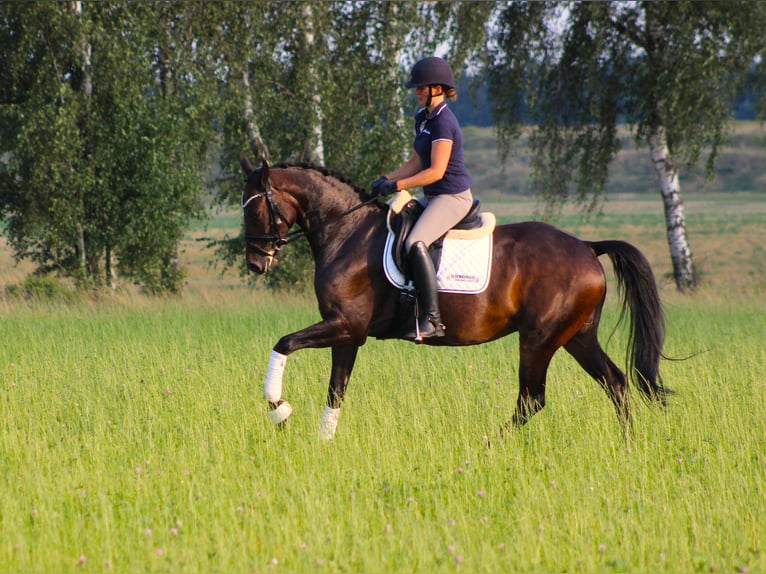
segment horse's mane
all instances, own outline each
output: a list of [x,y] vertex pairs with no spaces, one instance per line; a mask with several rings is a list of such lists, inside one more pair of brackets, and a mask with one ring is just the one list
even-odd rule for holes
[[363,188],[355,184],[350,178],[345,175],[321,165],[308,162],[281,162],[272,166],[274,168],[301,168],[316,171],[324,176],[332,177],[333,178],[352,187],[357,194],[361,196],[366,194],[366,190]]

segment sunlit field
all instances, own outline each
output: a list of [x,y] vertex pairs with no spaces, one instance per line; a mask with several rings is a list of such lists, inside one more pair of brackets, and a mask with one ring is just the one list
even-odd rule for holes
[[[206,228],[191,231],[182,253],[189,272],[187,290],[181,298],[151,299],[128,293],[67,303],[0,299],[0,573],[96,572],[766,572],[766,266],[766,198],[761,194],[700,195],[687,198],[690,239],[704,282],[696,296],[678,295],[673,288],[659,196],[619,196],[608,201],[603,218],[589,220],[569,211],[556,223],[585,239],[626,238],[647,253],[655,269],[668,317],[667,355],[685,360],[662,362],[665,383],[675,391],[666,410],[646,404],[633,392],[634,434],[626,441],[607,395],[563,352],[555,357],[548,376],[548,406],[522,430],[501,437],[500,428],[510,419],[517,391],[517,336],[473,348],[431,349],[394,341],[370,341],[360,352],[334,442],[320,442],[317,432],[330,369],[329,350],[305,350],[290,356],[285,374],[285,396],[296,410],[284,431],[271,427],[261,395],[270,350],[280,336],[318,319],[312,295],[276,294],[207,265],[210,254],[196,238],[237,231],[237,213],[221,215]],[[609,339],[618,315],[616,291],[610,291],[600,338],[614,360],[623,366],[627,335],[621,328]],[[533,201],[491,200],[485,205],[507,223],[535,216]],[[26,271],[2,255],[3,284],[19,282]]]

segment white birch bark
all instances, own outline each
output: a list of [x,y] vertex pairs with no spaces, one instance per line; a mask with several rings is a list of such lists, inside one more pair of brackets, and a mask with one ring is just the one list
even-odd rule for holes
[[[304,145],[304,158],[308,161],[321,165],[325,165],[325,156],[323,144],[323,135],[322,124],[323,118],[321,109],[322,101],[319,87],[315,86],[309,105],[311,116],[311,124]],[[313,56],[315,49],[315,39],[312,4],[306,2],[302,9],[305,25],[304,40],[306,48],[305,52],[309,58],[308,73],[311,78],[318,78],[316,66]]]
[[241,74],[241,79],[244,90],[243,115],[245,128],[249,144],[251,151],[256,158],[261,158],[270,163],[270,157],[269,150],[261,134],[255,119],[254,109],[251,91],[250,78],[248,70],[248,62],[236,66],[240,68]]
[[663,201],[667,235],[676,285],[680,291],[693,290],[697,287],[697,278],[690,245],[687,235],[684,208],[680,192],[679,171],[670,157],[667,141],[664,129],[660,127],[653,132],[648,139],[654,168],[659,180]]
[[[85,98],[88,100],[92,97],[92,71],[91,67],[92,47],[83,33],[80,39],[80,47],[82,59],[82,64],[83,82],[82,87]],[[79,253],[79,260],[80,268],[84,278],[87,273],[87,265],[85,235],[84,228],[79,222],[76,226],[77,241],[77,245]],[[80,20],[82,17],[82,1],[75,1],[72,5],[73,10]]]

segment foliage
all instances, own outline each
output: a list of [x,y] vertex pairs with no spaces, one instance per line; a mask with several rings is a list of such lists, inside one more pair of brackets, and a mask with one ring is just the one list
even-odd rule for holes
[[5,128],[2,133],[3,169],[6,174],[1,210],[7,217],[7,235],[17,257],[35,260],[41,271],[53,271],[84,283],[110,284],[117,272],[154,290],[178,290],[183,275],[174,266],[175,249],[190,219],[201,215],[200,188],[207,163],[196,103],[190,93],[183,93],[183,77],[172,78],[176,97],[168,98],[170,78],[158,86],[156,79],[161,58],[172,57],[152,39],[173,30],[175,24],[139,3],[85,3],[82,15],[66,3],[1,3],[4,56],[4,86],[0,110]]
[[78,298],[78,294],[68,288],[59,281],[52,277],[28,277],[20,284],[8,285],[5,290],[7,295],[12,299],[20,299],[38,301],[75,302]]
[[622,121],[632,128],[638,141],[648,138],[659,126],[665,129],[675,162],[688,166],[696,164],[704,150],[708,149],[707,167],[710,172],[726,132],[734,102],[755,60],[764,50],[762,30],[766,20],[766,6],[752,1],[723,3],[686,1],[682,2],[512,3],[498,9],[494,40],[483,53],[502,148],[507,151],[510,142],[520,135],[520,127],[528,115],[535,128],[530,140],[536,189],[554,209],[559,208],[573,190],[575,198],[589,209],[596,207],[607,178],[609,166],[620,147],[616,127]]
[[[745,76],[755,95],[765,74],[752,58],[763,51],[764,4],[756,2],[541,3],[407,2],[178,2],[149,3],[115,0],[107,2],[0,2],[0,212],[16,258],[34,261],[41,272],[52,271],[86,284],[112,284],[119,277],[138,282],[151,292],[180,290],[185,272],[176,263],[182,231],[212,203],[236,205],[241,189],[240,153],[280,161],[317,158],[363,186],[410,154],[412,100],[403,87],[407,67],[421,56],[440,53],[451,62],[458,78],[465,70],[487,79],[485,94],[491,98],[503,150],[519,135],[522,123],[532,122],[537,128],[530,137],[536,190],[556,209],[574,189],[576,200],[594,209],[619,146],[615,123],[626,121],[640,140],[661,122],[678,161],[693,164],[707,149],[710,168],[726,133],[726,119]],[[215,179],[205,179],[214,164]],[[295,268],[309,268],[304,259]]]
[[[404,75],[396,62],[402,39],[412,25],[407,19],[416,11],[412,5],[381,2],[357,3],[327,3],[323,11],[311,10],[311,26],[318,36],[312,50],[307,52],[303,34],[308,24],[305,20],[304,3],[276,3],[253,7],[224,4],[218,16],[223,33],[218,46],[224,65],[215,70],[223,97],[219,117],[223,140],[222,166],[219,198],[226,202],[238,202],[241,191],[240,153],[251,154],[243,118],[247,97],[251,98],[254,118],[273,161],[303,160],[304,142],[313,126],[308,110],[312,97],[320,98],[326,164],[363,184],[400,161],[409,141],[409,123],[403,131],[400,117],[407,102],[403,86]],[[250,89],[246,94],[240,66],[247,66]],[[305,73],[309,66],[316,70],[316,76]],[[259,27],[249,23],[260,21]]]
[[[528,141],[524,135],[510,144],[507,157],[502,161],[498,161],[497,137],[494,128],[469,126],[463,129],[466,162],[474,177],[474,190],[485,202],[503,195],[510,201],[517,201],[531,194],[529,178],[530,162]],[[714,179],[707,179],[703,165],[684,172],[684,187],[691,193],[763,191],[766,178],[766,155],[763,151],[766,132],[757,122],[736,122],[724,146],[720,149],[716,162]],[[651,200],[656,194],[656,179],[650,163],[646,161],[648,150],[646,146],[635,146],[634,137],[625,126],[618,129],[620,149],[609,170],[609,176],[604,192],[604,201],[597,212],[602,210],[617,193],[638,193]],[[597,215],[586,211],[582,216]],[[662,210],[661,202],[657,202],[657,207]],[[695,220],[700,213],[695,213]]]

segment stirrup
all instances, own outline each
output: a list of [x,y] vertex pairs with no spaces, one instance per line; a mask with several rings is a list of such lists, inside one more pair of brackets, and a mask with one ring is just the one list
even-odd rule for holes
[[416,342],[422,342],[422,339],[434,337],[442,337],[445,335],[444,326],[441,322],[439,317],[429,314],[421,318],[416,319],[415,330],[409,332],[404,335],[404,339],[412,340]]

